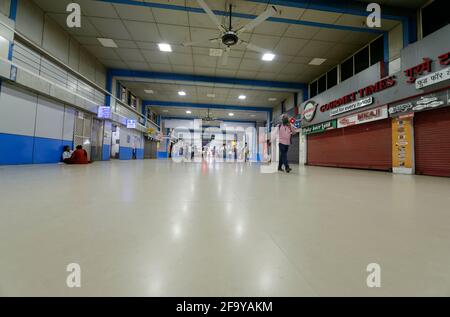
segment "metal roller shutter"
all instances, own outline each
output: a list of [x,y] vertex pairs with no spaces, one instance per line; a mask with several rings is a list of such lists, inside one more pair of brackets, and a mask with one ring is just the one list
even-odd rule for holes
[[392,143],[391,123],[391,119],[386,119],[369,123],[338,129],[327,131],[323,133],[308,136],[307,147],[307,161],[308,165],[339,167],[358,168],[380,170],[392,170],[392,156],[391,141]]
[[416,172],[418,174],[437,176],[450,176],[450,108],[444,108],[435,110],[418,113],[416,113],[414,120],[415,150]]

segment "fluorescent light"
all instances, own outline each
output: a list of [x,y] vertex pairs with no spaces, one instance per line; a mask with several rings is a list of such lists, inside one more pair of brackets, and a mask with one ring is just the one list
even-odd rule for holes
[[244,95],[240,95],[238,98],[241,100],[245,100],[246,98],[246,96]]
[[178,94],[180,96],[186,96],[186,92],[184,91],[179,91]]
[[234,116],[234,113],[230,113],[227,115],[231,116]]
[[146,93],[149,94],[154,94],[154,91],[150,89],[147,89],[143,91]]
[[267,100],[271,101],[275,101],[278,99],[276,98],[270,98]]
[[316,66],[320,65],[327,60],[323,58],[313,58],[310,62],[309,64],[312,65],[316,65]]
[[163,112],[165,113],[169,112],[169,110],[164,109]]
[[165,52],[172,52],[172,49],[170,44],[164,43],[159,43],[158,46],[160,51]]
[[102,46],[110,48],[116,48],[118,47],[114,40],[107,38],[97,38],[97,39],[102,45]]
[[216,95],[214,94],[207,94],[207,97],[211,98],[215,98]]
[[265,53],[264,55],[263,53],[262,60],[265,61],[272,61],[275,57],[275,55],[271,53]]
[[188,111],[187,109],[186,114],[191,114],[192,113],[189,109]]
[[251,117],[255,117],[256,115],[255,114],[251,114]]

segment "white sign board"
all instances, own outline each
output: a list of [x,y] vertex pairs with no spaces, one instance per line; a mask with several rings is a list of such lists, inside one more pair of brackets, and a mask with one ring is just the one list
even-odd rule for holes
[[342,106],[331,110],[330,112],[330,116],[335,116],[340,114],[343,113],[351,111],[370,105],[373,103],[373,97],[369,97],[364,99],[348,104]]
[[132,129],[136,129],[137,123],[138,122],[134,119],[127,119],[127,128]]
[[98,111],[98,118],[110,119],[111,117],[111,107],[101,106],[99,106]]
[[417,79],[415,83],[416,89],[422,89],[422,88],[436,84],[450,79],[450,67],[449,67],[442,70],[435,72],[423,77]]
[[359,124],[370,122],[374,121],[388,118],[388,107],[386,106],[373,109],[352,115],[344,117],[337,119],[338,128],[341,128]]

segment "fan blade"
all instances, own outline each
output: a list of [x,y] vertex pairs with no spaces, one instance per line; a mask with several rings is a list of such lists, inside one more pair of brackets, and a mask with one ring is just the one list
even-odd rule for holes
[[224,54],[222,58],[222,66],[226,66],[228,64],[228,60],[230,49],[228,46],[225,50]]
[[216,43],[222,40],[221,39],[220,37],[218,38],[217,38],[206,40],[191,42],[186,42],[181,44],[184,46],[196,46],[201,44],[205,44],[209,42],[210,43]]
[[265,49],[252,44],[248,42],[244,41],[241,40],[239,44],[241,44],[245,45],[247,49],[261,53],[267,53],[271,51],[266,49]]
[[197,0],[198,3],[209,17],[213,22],[219,29],[221,32],[225,32],[226,30],[224,26],[222,25],[217,17],[204,1],[205,0]]
[[256,18],[247,24],[236,31],[237,35],[245,31],[247,31],[251,30],[269,18],[274,15],[278,12],[276,8],[274,6],[270,6],[267,10],[262,13]]

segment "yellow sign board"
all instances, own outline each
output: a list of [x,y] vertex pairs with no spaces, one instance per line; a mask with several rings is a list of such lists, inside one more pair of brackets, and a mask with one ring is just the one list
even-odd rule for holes
[[394,173],[413,174],[413,149],[414,145],[413,132],[413,117],[411,116],[409,117],[398,117],[392,119],[392,149],[393,169]]

